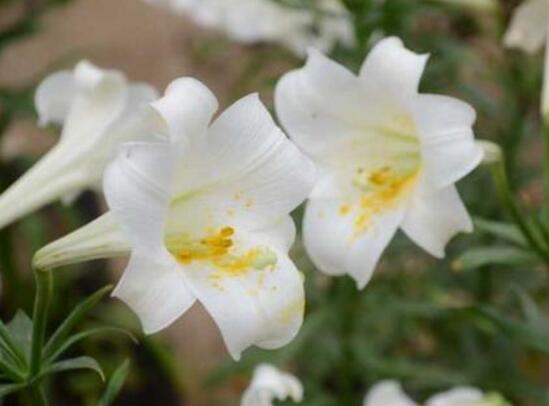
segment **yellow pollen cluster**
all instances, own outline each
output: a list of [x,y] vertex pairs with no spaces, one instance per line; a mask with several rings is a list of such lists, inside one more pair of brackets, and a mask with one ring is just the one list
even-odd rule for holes
[[410,171],[403,173],[398,173],[388,166],[384,166],[368,173],[362,168],[358,168],[353,179],[353,185],[359,189],[363,193],[358,203],[352,206],[348,204],[341,205],[338,212],[345,217],[347,215],[356,208],[357,214],[353,221],[354,232],[353,238],[364,232],[371,222],[373,216],[377,215],[388,209],[392,208],[415,181],[417,173],[417,171]]
[[234,254],[234,241],[233,239],[235,232],[232,227],[225,227],[199,240],[193,240],[189,238],[180,237],[176,239],[172,239],[167,242],[168,247],[180,264],[187,265],[195,261],[205,261],[213,265],[216,270],[210,277],[212,279],[219,279],[226,276],[236,276],[243,275],[252,270],[263,270],[269,267],[276,265],[277,259],[276,254],[267,248],[263,247],[255,247],[246,251],[241,254]]

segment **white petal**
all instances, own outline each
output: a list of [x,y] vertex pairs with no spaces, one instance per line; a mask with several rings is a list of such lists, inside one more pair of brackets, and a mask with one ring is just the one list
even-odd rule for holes
[[545,42],[548,28],[547,28],[549,16],[549,6],[546,0],[525,0],[515,11],[509,27],[504,38],[504,42],[507,47],[519,48],[531,53],[533,53],[541,49]]
[[137,250],[132,253],[129,263],[112,296],[120,298],[138,315],[145,333],[152,334],[170,325],[194,303],[195,297],[188,288],[184,278],[183,271],[166,250],[162,255],[157,253],[141,252]]
[[156,88],[148,84],[144,83],[133,83],[128,86],[128,91],[127,110],[135,111],[144,105],[152,102],[160,97]]
[[296,402],[301,402],[303,397],[303,388],[299,380],[292,375],[280,371],[272,365],[266,364],[260,364],[254,371],[254,375],[251,383],[244,393],[242,399],[241,406],[272,406],[274,399],[282,401],[289,398]]
[[444,257],[445,246],[452,237],[460,232],[470,232],[474,229],[471,219],[455,187],[450,186],[442,189],[427,189],[421,190],[412,197],[402,224],[403,231],[416,243],[432,255],[440,258]]
[[244,98],[234,104],[221,115],[213,124],[206,137],[195,139],[196,143],[191,146],[177,173],[175,198],[172,204],[171,222],[170,227],[179,222],[193,221],[194,213],[201,213],[216,224],[233,224],[252,230],[257,230],[285,216],[307,197],[314,183],[315,169],[311,161],[299,151],[297,147],[289,141],[276,125],[268,112],[255,94]]
[[366,228],[357,233],[355,223],[355,214],[351,212],[345,215],[340,214],[340,210],[345,201],[337,199],[313,199],[308,202],[305,215],[303,228],[305,248],[315,264],[322,272],[332,275],[348,274],[354,278],[359,288],[363,288],[368,282],[382,253],[395,234],[404,216],[404,202],[399,204],[372,218]]
[[39,124],[43,126],[50,123],[62,124],[67,116],[70,106],[75,96],[75,86],[73,72],[69,71],[61,71],[52,74],[42,81],[38,87],[37,87],[34,100],[39,119]]
[[410,399],[403,391],[401,386],[398,382],[392,381],[383,381],[378,383],[372,387],[364,400],[363,406],[417,406],[417,404]]
[[425,406],[464,406],[471,405],[477,402],[481,402],[484,397],[483,393],[478,389],[470,387],[457,387],[455,388],[443,393],[435,395],[427,400]]
[[290,72],[283,76],[277,84],[275,92],[275,106],[279,120],[292,139],[306,151],[311,154],[317,156],[329,153],[333,145],[341,142],[352,135],[355,126],[363,121],[367,120],[371,106],[367,105],[359,80],[343,66],[329,59],[317,51],[311,49],[305,66],[301,69]]
[[112,70],[104,70],[97,67],[88,62],[84,61],[78,64],[74,70],[75,96],[67,115],[61,137],[61,142],[70,144],[80,149],[84,148],[103,136],[106,129],[118,118],[125,108],[128,98],[128,88],[126,79],[120,72]]
[[361,80],[364,85],[369,96],[375,98],[382,108],[398,109],[407,110],[418,92],[419,85],[428,57],[427,55],[420,55],[406,49],[400,39],[395,37],[390,37],[379,42],[371,51],[365,60],[359,75]]
[[268,245],[270,240],[267,233],[267,238],[259,235],[244,235],[238,244],[244,249],[255,247],[268,247],[278,258],[273,268],[259,269],[251,269],[233,274],[229,272],[223,272],[206,262],[195,262],[184,266],[186,275],[194,293],[211,315],[220,329],[228,350],[234,359],[239,359],[242,351],[253,345],[268,349],[279,348],[289,343],[296,335],[302,323],[304,302],[303,278],[286,254]]
[[157,112],[163,121],[162,126],[158,129],[174,141],[175,141],[203,136],[218,106],[217,100],[211,91],[203,84],[199,81],[189,77],[177,79],[170,84],[166,90],[164,97],[151,104],[152,108]]
[[106,199],[113,216],[134,248],[155,252],[164,247],[164,231],[169,202],[176,156],[171,144],[167,142],[135,142],[127,143],[120,147],[120,151],[116,159],[106,168],[103,185]]
[[483,153],[481,146],[475,143],[472,127],[476,118],[475,110],[466,103],[450,97],[434,95],[419,95],[414,104],[414,116],[420,139],[426,178],[437,187],[443,187],[451,185],[469,173],[482,161]]

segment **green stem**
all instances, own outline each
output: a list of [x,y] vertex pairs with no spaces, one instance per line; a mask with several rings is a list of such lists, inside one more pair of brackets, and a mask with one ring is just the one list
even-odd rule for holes
[[500,199],[508,215],[519,228],[532,249],[549,265],[549,252],[539,238],[536,232],[528,222],[516,203],[510,187],[504,161],[503,159],[494,164],[493,169],[493,176],[496,188]]
[[29,393],[31,401],[33,406],[49,406],[49,403],[43,389],[40,385],[32,385],[34,386],[30,387]]
[[32,341],[30,367],[30,377],[35,376],[39,371],[42,358],[42,349],[44,342],[46,326],[47,322],[48,310],[52,292],[52,276],[50,272],[37,269],[34,271],[36,283],[36,294],[34,306],[33,319]]
[[544,118],[543,129],[544,158],[543,167],[544,196],[542,211],[542,219],[544,224],[549,225],[549,117]]

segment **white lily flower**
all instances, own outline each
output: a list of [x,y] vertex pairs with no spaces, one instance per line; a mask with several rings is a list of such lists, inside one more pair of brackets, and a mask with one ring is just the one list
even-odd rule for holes
[[339,42],[348,46],[354,44],[353,26],[350,15],[343,6],[339,0],[320,0],[314,4],[321,10],[318,14],[310,10],[287,7],[270,0],[144,0],[149,3],[165,6],[177,13],[189,16],[199,24],[211,29],[217,29],[223,32],[232,40],[247,44],[252,44],[260,42],[273,42],[281,44],[300,56],[304,54],[307,46],[314,46],[325,51],[329,51]]
[[29,170],[10,187],[0,195],[0,228],[37,209],[58,199],[70,202],[85,188],[93,188],[100,184],[104,168],[121,142],[142,137],[143,133],[139,132],[137,113],[142,107],[156,98],[156,91],[150,86],[143,84],[129,84],[123,74],[117,71],[101,69],[86,61],[79,62],[73,71],[60,71],[49,76],[38,86],[35,96],[35,104],[41,126],[50,123],[64,124],[59,142]]
[[[529,53],[534,53],[542,49],[547,43],[547,37],[549,34],[549,0],[525,0],[516,10],[504,38],[504,44],[508,47],[521,49]],[[549,52],[546,51],[545,59],[545,68],[542,101],[542,113],[545,117],[549,115]]]
[[274,400],[282,401],[288,398],[297,403],[303,401],[303,387],[299,380],[294,376],[290,374],[282,372],[273,366],[268,364],[261,364],[254,371],[253,379],[251,383],[244,393],[241,402],[241,406],[272,406]]
[[87,259],[106,257],[132,251],[128,266],[113,294],[127,303],[139,315],[145,333],[153,333],[170,325],[197,300],[201,302],[219,326],[229,352],[236,360],[245,348],[255,345],[265,348],[277,348],[286,344],[295,336],[302,323],[304,303],[302,276],[287,255],[295,236],[295,227],[288,213],[306,199],[314,183],[315,167],[285,136],[256,95],[247,96],[234,104],[210,125],[211,119],[217,108],[217,100],[205,86],[194,79],[184,78],[171,83],[163,98],[153,103],[148,122],[155,139],[124,144],[118,156],[105,172],[104,191],[111,211],[97,220],[39,251],[34,259],[37,268],[48,268]]
[[[490,394],[486,395],[481,391],[475,388],[463,386],[454,388],[442,393],[436,394],[428,399],[424,404],[426,406],[511,406],[502,397],[496,394]],[[383,381],[373,386],[364,399],[363,406],[418,406],[418,404],[408,397],[404,392],[400,384],[395,381]]]
[[476,114],[469,105],[450,97],[418,93],[418,86],[428,57],[407,51],[398,38],[388,38],[378,43],[365,61],[358,77],[316,51],[311,50],[305,67],[287,74],[278,83],[275,96],[276,108],[280,120],[292,139],[316,160],[320,173],[319,179],[309,199],[304,220],[304,242],[309,255],[320,270],[332,275],[350,274],[356,281],[360,289],[367,284],[379,258],[399,227],[422,248],[436,257],[444,257],[444,246],[454,234],[472,231],[472,223],[454,185],[482,161],[482,148],[475,143],[472,128]]

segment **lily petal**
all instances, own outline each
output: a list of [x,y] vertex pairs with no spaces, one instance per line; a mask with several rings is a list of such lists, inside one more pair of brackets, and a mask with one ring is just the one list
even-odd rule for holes
[[306,249],[316,266],[325,273],[333,275],[350,274],[355,280],[359,289],[363,288],[369,281],[382,253],[396,232],[404,216],[405,210],[405,204],[399,204],[377,216],[371,219],[365,229],[357,233],[356,228],[356,218],[354,213],[342,214],[341,209],[345,204],[345,200],[333,199],[312,199],[307,204],[303,227],[304,227],[304,241]]
[[441,189],[431,189],[426,186],[411,199],[401,226],[404,232],[417,244],[433,256],[440,258],[444,257],[445,246],[452,237],[460,232],[471,232],[473,228],[473,223],[454,185]]
[[364,400],[363,406],[419,406],[409,398],[404,392],[400,384],[395,381],[383,381],[378,383],[372,387]]
[[76,66],[74,73],[74,80],[77,93],[68,112],[61,136],[61,143],[77,143],[81,149],[93,142],[102,135],[107,128],[117,119],[125,108],[128,95],[127,90],[127,81],[121,73],[113,70],[103,70],[84,60]]
[[509,27],[504,38],[504,43],[507,47],[518,48],[522,49],[527,52],[532,53],[539,51],[543,46],[546,41],[548,27],[547,22],[549,18],[549,6],[546,0],[526,0],[517,8],[513,16]]
[[352,136],[348,133],[354,134],[356,124],[369,115],[372,109],[370,105],[366,104],[360,89],[360,85],[356,77],[343,66],[333,61],[314,49],[309,49],[307,62],[303,68],[285,74],[279,81],[275,90],[275,105],[278,118],[293,140],[308,153],[316,157],[322,157],[330,153],[333,147]]
[[218,108],[218,103],[216,98],[210,90],[198,80],[188,77],[184,77],[173,81],[166,90],[164,97],[152,103],[151,106],[159,115],[162,120],[164,128],[159,127],[159,132],[170,138],[174,142],[191,136],[195,137],[199,137],[204,134],[211,120],[213,115]]
[[412,101],[417,95],[420,82],[429,55],[419,55],[405,48],[401,40],[395,37],[390,37],[380,41],[372,50],[362,65],[359,76],[370,97],[375,98],[382,108],[388,108],[393,109],[395,105],[404,110],[408,109]]
[[472,127],[476,119],[476,114],[473,108],[467,104],[454,98],[436,95],[419,95],[414,103],[414,117],[419,134],[425,169],[425,177],[437,187],[446,187],[458,181],[479,165],[483,157],[482,147],[475,142]]
[[483,392],[475,388],[469,387],[457,387],[448,391],[433,396],[426,401],[425,406],[455,406],[472,405],[482,401],[484,398]]
[[165,218],[170,199],[171,186],[175,165],[174,149],[169,142],[135,142],[122,145],[118,158],[106,169],[104,180],[104,192],[113,216],[133,247],[132,255],[122,278],[113,294],[127,303],[139,316],[145,333],[151,334],[165,328],[187,310],[195,302],[195,297],[186,284],[184,274],[175,260],[164,246]]
[[122,300],[138,315],[145,333],[152,334],[161,330],[170,325],[191,307],[195,301],[195,297],[188,288],[182,270],[170,254],[166,250],[162,256],[157,253],[153,255],[143,251],[134,251],[123,275],[112,295]]
[[76,92],[73,72],[69,71],[61,71],[52,74],[42,81],[38,87],[37,87],[34,100],[39,119],[39,125],[44,126],[50,123],[62,124],[65,120]]
[[278,348],[290,342],[297,334],[303,320],[304,298],[303,277],[286,254],[269,245],[270,239],[267,231],[264,236],[251,234],[244,236],[240,242],[244,249],[252,249],[257,246],[264,247],[276,255],[276,263],[265,269],[247,269],[236,272],[220,270],[206,263],[196,262],[183,266],[192,290],[211,315],[220,329],[227,348],[234,359],[240,359],[241,352],[252,345],[268,349]]
[[301,383],[297,378],[290,374],[282,372],[273,366],[268,364],[261,364],[255,368],[252,381],[244,393],[241,402],[241,406],[272,406],[275,399],[281,401],[289,398],[295,402],[301,402],[303,398],[303,387]]
[[117,159],[108,166],[105,172],[103,186],[105,195],[113,216],[134,248],[149,251],[152,255],[163,248],[165,221],[166,214],[170,199],[171,186],[175,164],[175,157],[172,145],[167,142],[135,142],[123,144],[120,149]]
[[315,177],[315,168],[313,163],[299,151],[297,147],[289,141],[276,125],[267,110],[256,95],[250,95],[238,101],[226,110],[212,125],[206,136],[195,138],[195,144],[189,147],[188,158],[178,172],[176,182],[169,227],[178,228],[180,222],[193,222],[194,213],[201,213],[216,224],[233,224],[251,230],[257,230],[286,215],[304,200],[312,188]]

